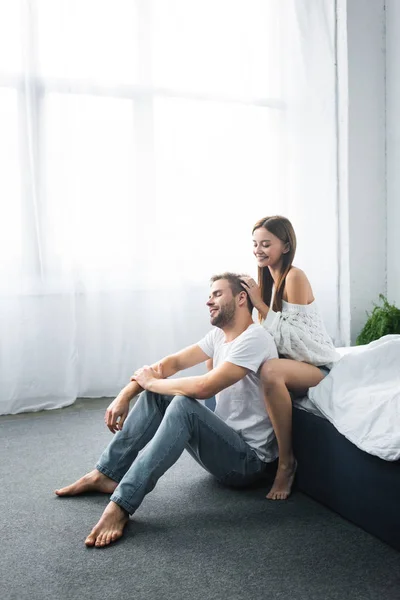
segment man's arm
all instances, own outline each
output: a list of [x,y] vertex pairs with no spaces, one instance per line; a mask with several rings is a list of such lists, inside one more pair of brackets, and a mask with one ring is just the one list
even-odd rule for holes
[[158,393],[172,395],[182,395],[192,397],[199,399],[207,399],[237,382],[247,375],[248,369],[229,362],[226,362],[204,375],[169,380],[159,379],[152,368],[146,366],[139,370],[135,376],[136,381],[145,389]]
[[[159,377],[169,377],[180,371],[205,361],[209,358],[197,344],[195,344],[184,349],[172,355],[167,356],[151,366],[151,367]],[[136,396],[143,391],[144,388],[140,386],[138,382],[132,378],[131,382],[124,387],[115,399],[109,406],[106,411],[104,419],[107,426],[112,433],[122,429],[123,424],[128,414],[130,401]]]

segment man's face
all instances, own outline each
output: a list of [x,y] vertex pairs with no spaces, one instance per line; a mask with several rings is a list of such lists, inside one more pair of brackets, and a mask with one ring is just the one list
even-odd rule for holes
[[214,282],[211,287],[209,299],[207,305],[210,311],[210,320],[212,325],[222,328],[233,321],[236,310],[236,303],[229,282],[225,278]]

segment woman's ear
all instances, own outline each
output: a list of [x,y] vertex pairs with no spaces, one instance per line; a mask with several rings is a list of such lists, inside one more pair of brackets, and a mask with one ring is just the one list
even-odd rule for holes
[[286,243],[285,245],[285,249],[283,251],[284,254],[288,253],[290,249],[290,243]]

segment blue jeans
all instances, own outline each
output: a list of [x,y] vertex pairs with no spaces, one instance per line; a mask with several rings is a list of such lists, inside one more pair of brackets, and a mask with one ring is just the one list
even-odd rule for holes
[[252,483],[264,476],[268,466],[242,438],[240,434],[227,425],[216,415],[196,399],[183,396],[168,396],[145,391],[140,396],[127,417],[122,430],[116,433],[113,439],[101,456],[96,468],[101,472],[119,484],[110,499],[131,514],[139,507],[145,495],[154,488],[158,480],[178,459],[185,448],[198,463],[224,484],[237,487],[243,487]]

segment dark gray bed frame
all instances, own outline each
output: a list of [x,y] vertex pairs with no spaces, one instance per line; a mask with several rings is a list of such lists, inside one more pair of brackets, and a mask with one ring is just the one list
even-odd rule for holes
[[386,461],[361,450],[339,433],[329,421],[298,408],[293,408],[293,436],[294,450],[298,463],[296,482],[297,488],[398,550],[400,550],[400,461]]

